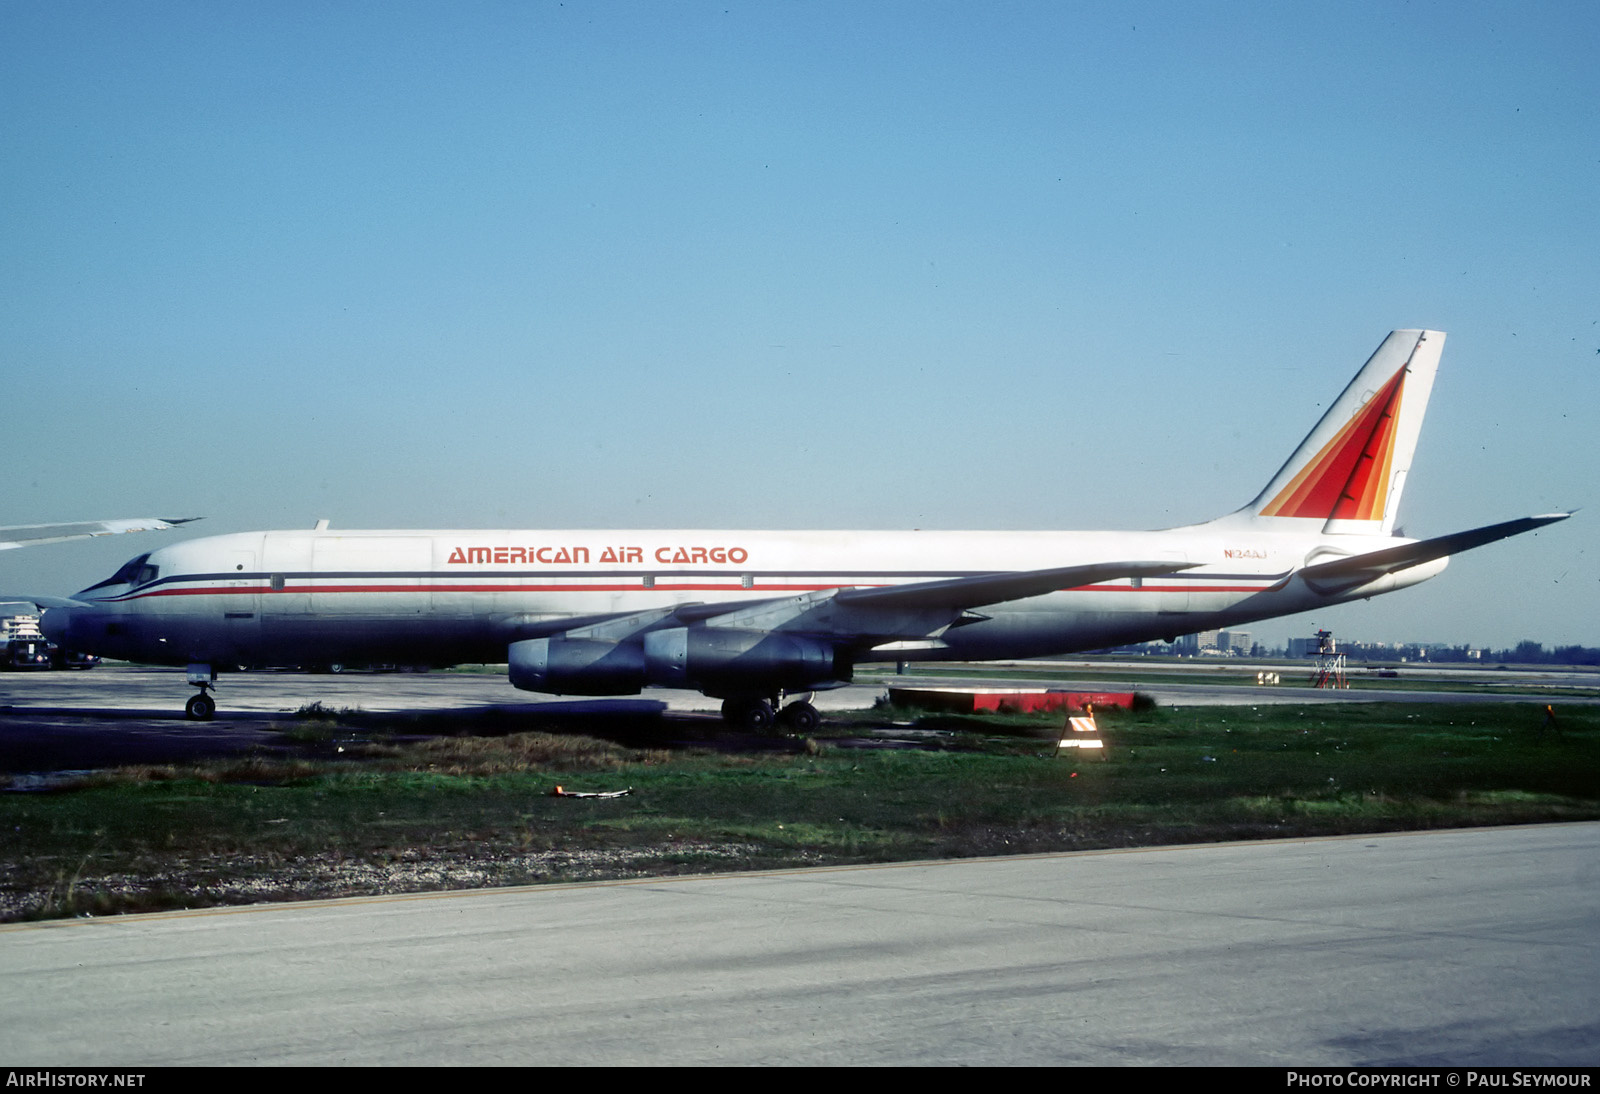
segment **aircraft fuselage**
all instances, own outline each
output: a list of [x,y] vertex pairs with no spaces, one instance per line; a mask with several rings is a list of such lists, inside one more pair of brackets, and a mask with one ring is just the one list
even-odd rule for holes
[[[1127,558],[1167,560],[1194,568],[1158,577],[1111,580],[984,607],[935,637],[859,650],[856,660],[957,660],[1041,656],[1157,639],[1307,610],[1415,584],[1444,569],[1444,559],[1332,595],[1311,589],[1295,574],[1308,560],[1324,558],[1326,540],[1311,532],[1218,534],[1213,526],[1152,532],[378,531],[250,533],[203,538],[151,552],[137,581],[101,586],[77,595],[89,606],[46,613],[57,644],[105,656],[161,664],[255,665],[378,662],[438,665],[505,661],[508,643],[567,631],[590,620],[700,603],[754,603],[836,588],[879,587]],[[1412,541],[1386,537],[1342,537],[1341,552],[1355,553]]]

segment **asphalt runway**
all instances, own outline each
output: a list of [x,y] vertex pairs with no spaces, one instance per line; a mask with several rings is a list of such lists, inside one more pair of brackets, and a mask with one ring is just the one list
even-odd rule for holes
[[13,1065],[310,1064],[894,1064],[1595,1065],[1600,1052],[1600,823],[831,869],[362,899],[0,927],[0,1058]]

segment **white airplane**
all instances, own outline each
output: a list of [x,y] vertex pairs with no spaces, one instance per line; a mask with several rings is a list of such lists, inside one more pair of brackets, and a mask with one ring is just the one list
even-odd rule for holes
[[121,533],[169,529],[200,518],[134,518],[134,519],[14,526],[0,526],[0,550],[10,549]]
[[59,646],[115,658],[189,667],[190,718],[210,718],[216,706],[208,691],[219,665],[337,663],[509,663],[510,682],[519,689],[570,695],[632,695],[649,686],[692,688],[723,701],[724,718],[748,728],[765,730],[776,718],[804,731],[819,720],[808,693],[849,681],[855,664],[876,661],[1030,658],[1158,639],[1305,611],[1411,586],[1442,572],[1449,555],[1564,519],[1569,512],[1535,516],[1419,542],[1392,534],[1395,518],[1445,337],[1435,331],[1408,330],[1391,333],[1259,496],[1237,512],[1203,524],[1147,532],[363,531],[278,531],[205,537],[138,556],[102,582],[44,613],[43,630]]

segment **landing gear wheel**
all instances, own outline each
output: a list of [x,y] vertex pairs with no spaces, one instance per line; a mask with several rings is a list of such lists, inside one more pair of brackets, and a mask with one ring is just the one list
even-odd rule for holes
[[773,706],[767,700],[758,698],[754,699],[726,699],[722,706],[722,718],[732,725],[750,732],[766,733],[774,726],[775,716]]
[[207,721],[213,718],[216,706],[214,699],[207,693],[202,691],[190,697],[185,706],[186,717],[191,720],[202,721]]
[[816,708],[809,702],[803,700],[789,704],[779,715],[779,721],[793,731],[800,734],[808,734],[814,732],[820,724],[820,715]]

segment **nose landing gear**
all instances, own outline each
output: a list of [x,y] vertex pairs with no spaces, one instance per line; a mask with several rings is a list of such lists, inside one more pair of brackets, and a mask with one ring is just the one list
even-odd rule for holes
[[211,720],[215,714],[216,704],[208,690],[215,685],[216,673],[209,664],[190,664],[187,669],[187,682],[199,688],[199,692],[189,698],[185,705],[185,716],[191,720],[204,721]]
[[190,697],[185,706],[186,717],[191,720],[203,721],[211,720],[214,715],[216,706],[215,700],[204,690]]

